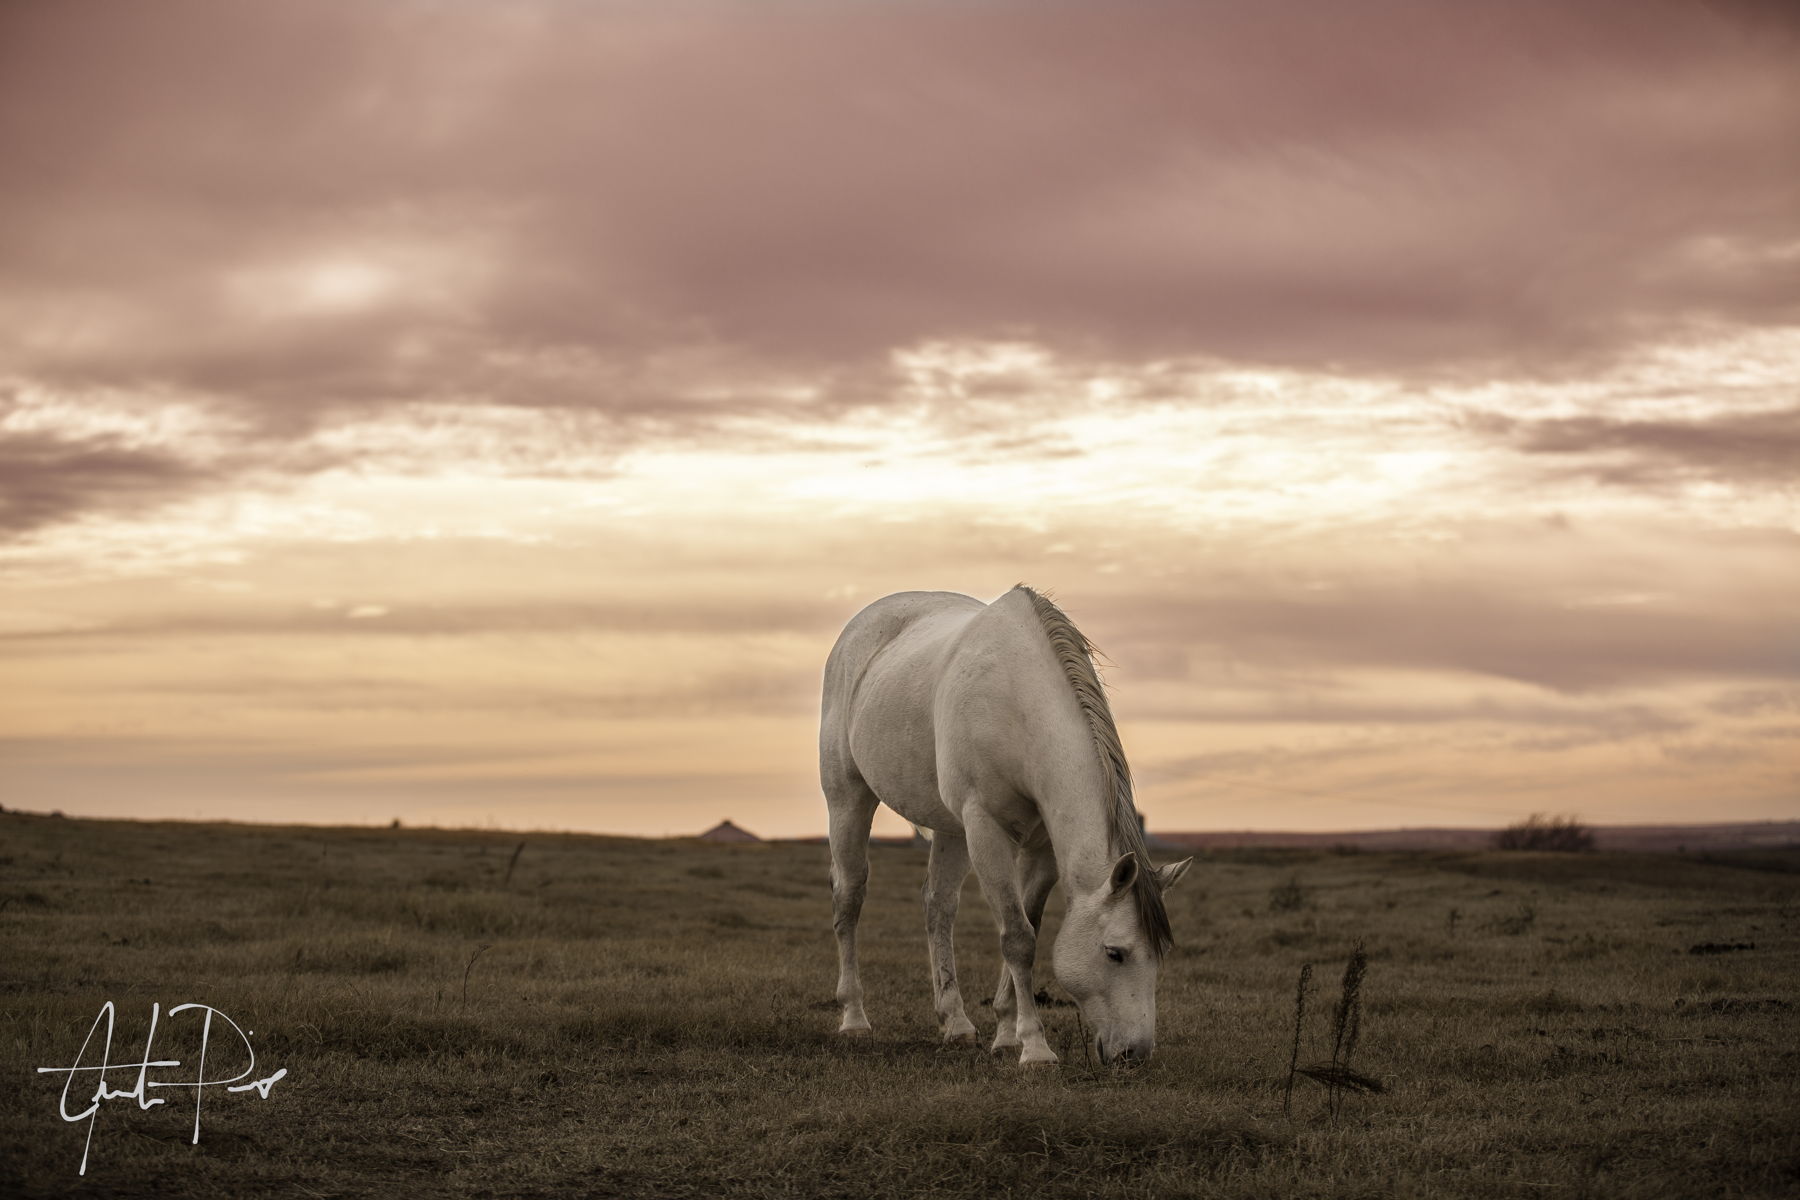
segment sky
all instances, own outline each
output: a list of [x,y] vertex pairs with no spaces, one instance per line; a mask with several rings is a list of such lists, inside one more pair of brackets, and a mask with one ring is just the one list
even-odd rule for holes
[[721,3],[16,0],[0,9],[0,786],[6,806],[100,816],[694,833],[725,817],[768,837],[823,831],[815,761],[820,669],[838,631],[860,607],[894,590],[946,589],[990,600],[1021,580],[1052,594],[1097,645],[1150,828],[1324,830],[1503,823],[1543,810],[1608,824],[1800,817],[1800,28],[1776,6],[1704,2],[1276,4],[891,0]]

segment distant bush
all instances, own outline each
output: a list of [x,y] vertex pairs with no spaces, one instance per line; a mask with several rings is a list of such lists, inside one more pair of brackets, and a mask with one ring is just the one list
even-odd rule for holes
[[1527,932],[1533,925],[1537,915],[1535,906],[1521,901],[1516,912],[1508,915],[1494,918],[1485,923],[1485,928],[1509,936],[1518,936]]
[[1496,849],[1542,851],[1586,852],[1595,850],[1595,839],[1592,831],[1574,815],[1558,816],[1537,813],[1496,833],[1492,840]]
[[1273,912],[1292,912],[1301,910],[1309,906],[1310,900],[1307,890],[1295,876],[1285,883],[1270,890],[1269,909]]

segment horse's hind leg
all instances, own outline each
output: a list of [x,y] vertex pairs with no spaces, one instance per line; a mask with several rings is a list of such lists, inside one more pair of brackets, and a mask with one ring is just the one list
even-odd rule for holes
[[[1042,916],[1049,895],[1058,879],[1057,865],[1049,841],[1043,840],[1018,849],[1015,861],[1016,877],[1025,913],[1034,933],[1041,930]],[[1020,1048],[1020,1041],[1016,1031],[1016,1009],[1013,978],[1010,968],[1003,961],[994,1002],[994,1009],[999,1021],[992,1052]]]
[[868,843],[877,797],[859,777],[845,775],[825,782],[828,805],[834,928],[839,948],[839,975],[835,998],[843,1008],[839,1033],[848,1036],[868,1036],[871,1030],[864,1008],[856,948],[856,930],[865,896],[868,871]]
[[969,870],[969,854],[964,837],[946,833],[935,833],[931,842],[924,899],[935,1011],[942,1027],[944,1042],[973,1045],[977,1032],[966,1014],[957,981],[953,934],[961,888]]

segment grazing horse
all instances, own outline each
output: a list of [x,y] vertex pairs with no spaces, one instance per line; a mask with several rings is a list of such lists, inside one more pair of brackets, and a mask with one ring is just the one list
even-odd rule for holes
[[902,592],[878,600],[850,619],[825,666],[820,744],[821,779],[829,810],[834,922],[839,950],[840,1034],[868,1035],[856,950],[856,929],[865,894],[868,838],[878,802],[932,833],[924,898],[934,1001],[945,1042],[972,1044],[976,1037],[958,989],[952,934],[961,886],[972,864],[999,929],[1003,965],[993,1007],[999,1021],[992,1052],[1019,1048],[1021,1064],[1055,1063],[1035,1002],[1032,975],[1041,916],[1050,890],[1061,879],[1068,902],[1053,954],[1056,978],[1078,1003],[1103,1062],[1143,1060],[1154,1047],[1155,991],[1159,962],[1172,940],[1162,893],[1184,874],[1191,860],[1153,868],[1132,798],[1129,771],[1085,635],[1049,600],[1022,584],[988,605],[954,592]]

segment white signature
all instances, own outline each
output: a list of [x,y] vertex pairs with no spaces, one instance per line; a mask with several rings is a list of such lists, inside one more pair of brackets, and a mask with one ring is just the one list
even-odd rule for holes
[[[135,1099],[141,1111],[166,1103],[165,1098],[149,1096],[149,1088],[193,1088],[195,1104],[192,1144],[199,1142],[201,1102],[206,1087],[224,1087],[229,1092],[256,1091],[266,1100],[273,1085],[287,1075],[285,1067],[265,1077],[242,1084],[237,1082],[255,1074],[255,1055],[248,1036],[231,1018],[205,1004],[187,1003],[168,1009],[169,1018],[191,1010],[204,1013],[198,1069],[192,1081],[150,1081],[149,1071],[182,1067],[181,1060],[152,1058],[161,1006],[154,1003],[142,1060],[135,1062],[114,1062],[110,1060],[115,1013],[114,1003],[104,1002],[73,1064],[65,1067],[38,1067],[38,1073],[63,1073],[66,1077],[58,1110],[65,1122],[89,1121],[89,1127],[79,1173],[84,1175],[99,1110],[107,1100]],[[249,1066],[229,1079],[207,1079],[206,1062],[215,1016],[237,1035],[249,1057]],[[70,1112],[70,1098],[78,1074],[95,1072],[97,1081],[85,1108],[78,1112]],[[135,1086],[125,1090],[112,1089],[105,1080],[108,1070],[138,1070]],[[103,1021],[105,1025],[105,1039],[99,1050],[99,1063],[87,1064],[89,1049]]]

